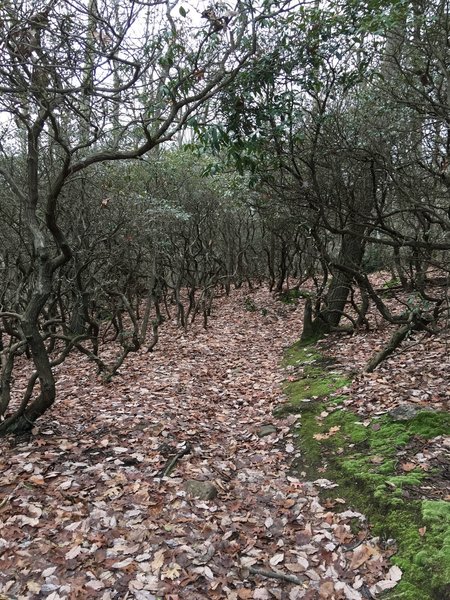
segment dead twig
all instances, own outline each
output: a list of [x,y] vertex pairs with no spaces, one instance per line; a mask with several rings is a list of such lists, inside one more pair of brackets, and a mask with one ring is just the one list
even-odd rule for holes
[[258,567],[248,567],[248,571],[252,574],[257,575],[268,578],[276,579],[285,581],[299,585],[303,585],[304,581],[305,580],[301,580],[294,576],[283,573],[280,571],[262,569]]
[[180,458],[191,452],[191,445],[187,442],[186,445],[174,456],[168,459],[165,465],[158,473],[156,477],[160,479],[164,478],[166,475],[167,477],[176,465]]

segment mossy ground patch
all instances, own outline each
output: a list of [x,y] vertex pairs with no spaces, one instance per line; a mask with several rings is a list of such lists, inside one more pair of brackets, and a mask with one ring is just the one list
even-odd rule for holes
[[309,478],[325,477],[339,484],[335,495],[344,498],[351,507],[365,512],[370,521],[373,533],[386,539],[395,538],[398,550],[391,560],[403,570],[403,577],[399,585],[383,597],[392,600],[442,600],[450,597],[450,502],[424,499],[419,492],[411,498],[410,490],[419,490],[424,481],[430,479],[434,474],[413,465],[406,472],[402,467],[407,460],[408,450],[417,441],[423,442],[450,431],[450,415],[441,412],[421,411],[413,419],[402,422],[393,421],[387,414],[363,422],[360,416],[342,406],[343,400],[336,391],[348,383],[348,379],[330,367],[329,361],[313,346],[298,342],[285,353],[284,366],[288,368],[289,378],[284,387],[288,400],[277,413],[298,412],[302,415],[297,437],[302,457],[294,466],[295,470],[303,473]]

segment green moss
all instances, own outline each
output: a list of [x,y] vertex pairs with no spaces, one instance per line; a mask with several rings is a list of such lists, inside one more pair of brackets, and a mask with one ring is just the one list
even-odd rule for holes
[[288,383],[284,386],[284,391],[290,398],[292,403],[297,403],[302,400],[309,398],[325,396],[346,385],[347,381],[345,378],[335,375],[326,373],[321,376],[316,375],[308,376],[296,381]]
[[246,310],[248,312],[256,312],[258,309],[255,303],[252,298],[248,297],[247,296],[244,300],[244,310]]
[[387,281],[383,284],[383,288],[388,289],[399,286],[401,282],[400,281],[398,278],[393,278]]
[[393,558],[393,562],[403,570],[404,574],[402,581],[387,597],[391,600],[409,600],[424,599],[443,600],[450,597],[450,503],[442,501],[416,501],[409,509],[393,510],[386,514],[386,523],[382,526],[378,525],[379,533],[388,530],[394,532],[399,545],[397,554]]
[[303,400],[318,397],[326,396],[344,386],[348,383],[348,379],[337,373],[324,368],[325,363],[328,367],[331,361],[324,359],[318,351],[309,344],[298,342],[286,351],[283,363],[286,366],[297,367],[301,366],[301,373],[293,376],[290,381],[286,382],[284,386],[284,390],[290,401],[294,406]]
[[299,298],[304,297],[306,296],[304,292],[303,292],[298,289],[294,288],[289,290],[288,290],[280,294],[279,299],[282,302],[286,304],[295,304]]
[[[302,425],[300,431],[300,444],[303,455],[302,463],[297,466],[310,477],[315,479],[321,466],[321,476],[339,483],[337,495],[345,498],[350,505],[365,512],[373,525],[373,534],[388,538],[396,538],[399,550],[393,560],[404,572],[403,581],[385,597],[394,600],[429,600],[442,597],[450,580],[449,567],[442,569],[442,564],[450,565],[450,504],[445,502],[434,502],[406,501],[403,492],[405,486],[418,486],[427,474],[418,469],[405,473],[398,474],[397,450],[405,446],[418,429],[423,415],[418,415],[416,423],[389,423],[387,418],[381,420],[380,429],[375,431],[360,424],[356,415],[344,410],[337,410],[324,419],[317,419],[318,415],[330,406],[325,402],[315,404],[316,410],[302,415]],[[341,428],[325,440],[317,440],[315,436],[329,433],[332,427]],[[425,539],[419,535],[419,529],[428,523]],[[430,436],[436,433],[428,429]],[[446,521],[446,525],[437,526]]]
[[315,342],[303,342],[299,341],[294,344],[285,351],[283,362],[283,366],[287,366],[289,365],[294,366],[312,362],[321,358],[321,354],[311,344]]
[[[405,473],[401,468],[402,456],[398,454],[416,437],[428,439],[447,433],[450,428],[450,414],[425,411],[419,412],[414,419],[402,422],[394,421],[387,415],[362,424],[357,415],[341,406],[342,397],[326,397],[348,382],[345,378],[322,367],[323,359],[317,350],[303,344],[296,344],[286,353],[285,364],[301,367],[301,379],[287,383],[284,389],[290,401],[283,408],[301,413],[301,425],[297,433],[302,455],[295,467],[298,471],[305,472],[308,478],[325,477],[338,483],[336,495],[345,498],[348,505],[366,513],[371,521],[374,535],[397,540],[397,552],[392,560],[404,571],[401,583],[382,597],[391,600],[442,600],[450,596],[450,502],[408,500],[404,489],[420,485],[428,474],[417,468]],[[314,396],[321,400],[304,401]]]
[[[443,501],[423,501],[421,505],[423,521],[427,528],[424,538],[430,540],[427,544],[428,554],[426,561],[432,576],[433,585],[437,587],[448,597],[450,597],[450,503]],[[429,552],[429,545],[434,545],[433,552]]]
[[406,424],[410,432],[428,439],[441,435],[447,435],[450,429],[450,414],[438,412],[422,411],[411,421]]
[[332,407],[335,406],[337,406],[341,404],[346,400],[345,396],[337,396],[328,399],[328,405]]

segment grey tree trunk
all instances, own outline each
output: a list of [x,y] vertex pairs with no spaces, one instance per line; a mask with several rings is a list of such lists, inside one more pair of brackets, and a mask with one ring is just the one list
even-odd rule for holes
[[[322,335],[329,332],[338,326],[343,315],[351,288],[353,278],[350,270],[359,271],[364,254],[364,240],[362,236],[365,228],[363,225],[355,225],[353,228],[354,234],[350,233],[343,234],[341,247],[337,261],[331,266],[333,277],[326,298],[324,307],[312,322],[308,323],[304,329],[302,335],[302,341],[307,341],[313,339],[318,339]],[[341,264],[346,269],[340,268]]]

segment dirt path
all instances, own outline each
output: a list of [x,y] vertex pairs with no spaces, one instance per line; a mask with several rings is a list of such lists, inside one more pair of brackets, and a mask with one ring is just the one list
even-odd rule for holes
[[[244,311],[244,291],[223,300],[206,332],[196,325],[185,336],[171,323],[165,325],[155,353],[132,356],[124,372],[108,386],[97,381],[84,357],[74,356],[59,370],[60,400],[52,414],[42,422],[31,442],[11,449],[7,440],[0,440],[0,590],[6,598],[99,599],[268,599],[369,599],[377,590],[394,585],[398,573],[388,566],[376,540],[370,539],[363,517],[342,505],[340,512],[331,512],[318,501],[318,487],[332,485],[320,478],[315,485],[288,475],[289,467],[297,451],[289,429],[296,419],[274,420],[271,409],[281,400],[282,371],[279,365],[284,347],[299,337],[302,314],[275,303],[265,291],[251,295],[258,311]],[[218,493],[214,499],[201,499],[185,493],[187,480],[210,482]],[[185,452],[187,444],[191,451],[180,457],[168,477],[158,478],[175,454]],[[260,427],[271,422],[278,431],[263,438],[256,435]]]

